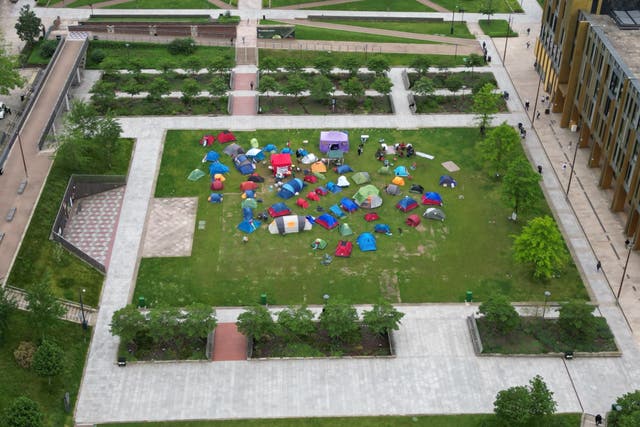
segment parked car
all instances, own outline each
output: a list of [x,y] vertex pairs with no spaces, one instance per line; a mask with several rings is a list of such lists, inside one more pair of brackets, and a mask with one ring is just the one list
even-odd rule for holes
[[6,111],[6,106],[1,100],[0,103],[0,119],[3,119],[5,117]]

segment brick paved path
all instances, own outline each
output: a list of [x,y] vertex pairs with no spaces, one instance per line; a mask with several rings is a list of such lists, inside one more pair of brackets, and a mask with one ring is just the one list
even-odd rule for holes
[[215,334],[214,349],[212,357],[212,361],[223,361],[246,360],[247,356],[247,338],[239,332],[235,323],[221,323],[216,326]]

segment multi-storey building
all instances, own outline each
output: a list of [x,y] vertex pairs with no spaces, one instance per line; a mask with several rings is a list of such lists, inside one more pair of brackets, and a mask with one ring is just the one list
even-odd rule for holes
[[[605,0],[546,0],[540,37],[536,46],[536,65],[545,89],[550,95],[550,110],[561,115],[560,127],[569,127],[578,133],[578,146],[590,150],[589,167],[600,167],[600,187],[614,191],[610,209],[626,213],[626,233],[632,240],[636,249],[640,248],[640,166],[637,161],[640,148],[640,21],[640,1],[628,2],[624,5]],[[627,7],[623,11],[616,7]]]

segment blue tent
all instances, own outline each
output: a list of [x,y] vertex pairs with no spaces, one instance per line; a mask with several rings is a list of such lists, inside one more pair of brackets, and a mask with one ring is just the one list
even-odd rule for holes
[[342,189],[332,182],[328,182],[326,185],[326,189],[331,192],[335,194],[336,193],[338,193],[343,190]]
[[425,205],[435,205],[442,206],[443,202],[442,198],[440,194],[436,192],[426,192],[422,197],[422,204]]
[[444,175],[440,177],[439,181],[439,185],[447,187],[448,186],[453,187],[457,186],[457,183],[455,179],[454,179],[449,175]]
[[255,192],[252,190],[246,190],[245,192],[246,198],[250,199],[255,198]]
[[251,208],[247,207],[246,208],[242,208],[242,212],[243,218],[244,221],[248,221],[252,219],[253,219],[253,211]]
[[338,226],[339,224],[338,220],[331,215],[326,213],[324,213],[315,219],[315,224],[317,224],[329,230],[330,230]]
[[378,233],[381,233],[390,234],[391,232],[389,225],[385,224],[376,224],[374,228],[374,231]]
[[218,152],[214,151],[209,151],[206,156],[205,159],[205,161],[213,162],[218,161],[220,156]]
[[303,181],[298,178],[294,178],[283,185],[278,193],[278,196],[284,199],[288,199],[292,197],[298,193],[303,189],[304,185]]
[[355,212],[358,208],[358,206],[352,199],[348,198],[342,198],[340,202],[341,208],[350,213]]
[[371,251],[377,251],[376,238],[370,233],[366,232],[359,235],[357,239],[357,243],[359,247],[362,252]]
[[288,147],[284,147],[281,151],[281,154],[291,154],[293,153],[292,149]]
[[208,199],[209,202],[212,203],[219,203],[223,201],[223,195],[218,193],[211,193]]
[[246,175],[252,174],[255,169],[255,165],[243,154],[240,154],[234,158],[234,163],[237,169],[241,174]]
[[410,175],[406,167],[404,166],[397,166],[394,170],[394,174],[397,176],[403,177],[407,177]]
[[251,219],[249,220],[244,220],[237,226],[238,230],[239,230],[245,233],[250,234],[252,233],[260,227],[261,223],[260,221]]
[[267,144],[263,149],[264,152],[275,152],[277,151],[277,147],[273,144]]
[[212,163],[209,167],[209,172],[212,176],[219,173],[221,174],[225,174],[229,172],[229,168],[225,165],[217,161]]
[[336,168],[336,173],[341,174],[347,173],[349,172],[353,172],[353,169],[348,165],[341,165]]
[[402,199],[396,204],[396,208],[397,208],[403,212],[407,212],[412,210],[418,207],[418,203],[413,199],[407,196]]

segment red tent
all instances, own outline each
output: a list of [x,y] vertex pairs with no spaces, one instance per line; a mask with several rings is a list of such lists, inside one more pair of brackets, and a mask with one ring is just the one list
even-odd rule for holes
[[306,182],[311,183],[315,183],[319,180],[318,179],[315,175],[305,175],[303,179]]
[[255,182],[249,181],[245,181],[240,184],[240,190],[244,192],[244,191],[251,190],[256,190],[258,186]]
[[274,175],[279,173],[284,176],[289,174],[291,167],[292,163],[291,159],[291,155],[287,153],[283,154],[275,154],[271,155],[270,159],[271,167],[272,165]]
[[411,227],[415,227],[419,225],[421,221],[420,217],[417,215],[413,214],[408,216],[405,222],[406,224],[407,225]]
[[376,213],[368,213],[364,215],[364,217],[365,221],[369,222],[374,221],[380,219],[379,215]]
[[313,192],[309,192],[306,197],[308,200],[315,201],[319,201],[320,197],[316,193],[312,191]]
[[352,242],[348,241],[341,241],[343,240],[339,241],[339,242],[335,252],[335,255],[339,257],[349,257],[351,254],[353,246]]
[[315,189],[315,193],[320,196],[325,196],[328,194],[328,190],[323,187],[319,187]]
[[200,145],[205,146],[211,146],[215,141],[215,137],[212,135],[205,135],[201,138],[200,143]]
[[220,180],[213,180],[210,187],[212,191],[219,191],[223,190],[224,186],[223,182]]
[[308,208],[309,206],[309,202],[301,198],[299,198],[296,203],[296,205],[302,208]]
[[236,138],[231,132],[227,131],[223,131],[217,135],[217,139],[220,143],[224,143],[236,141]]

